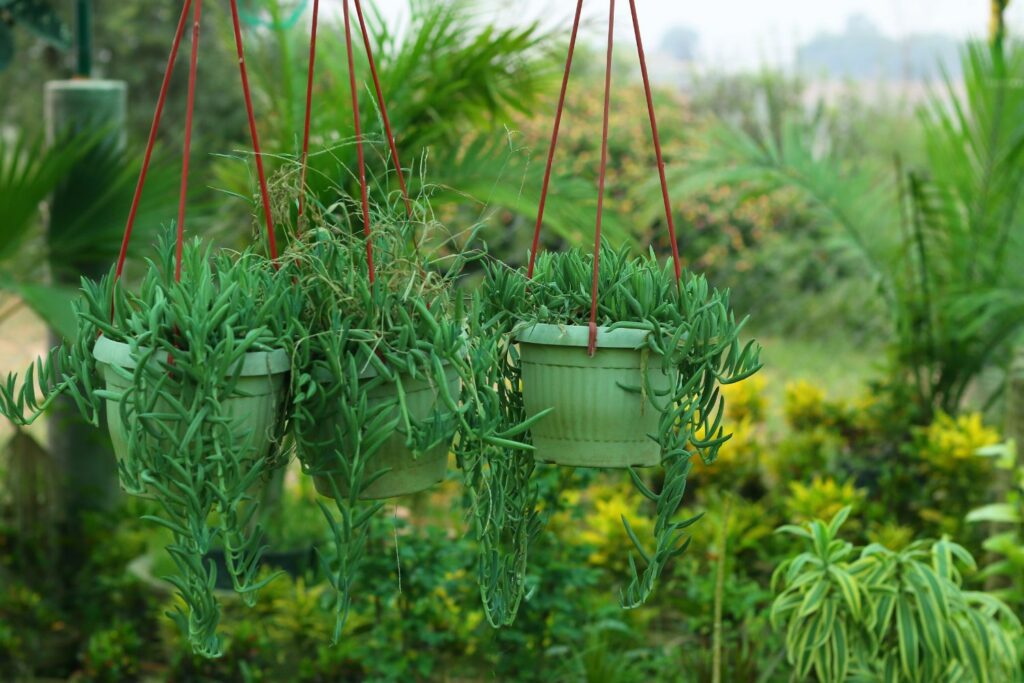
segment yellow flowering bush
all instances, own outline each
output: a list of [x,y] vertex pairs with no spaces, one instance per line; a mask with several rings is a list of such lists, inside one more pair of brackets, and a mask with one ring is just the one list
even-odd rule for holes
[[644,513],[645,499],[629,484],[624,482],[614,486],[595,486],[589,492],[591,508],[585,517],[583,527],[577,536],[579,542],[591,546],[593,550],[588,558],[591,563],[618,572],[628,569],[628,557],[635,549],[624,528],[622,517],[626,517],[633,529],[640,538],[650,537],[653,533],[653,517]]
[[699,523],[692,527],[692,547],[700,550],[708,561],[717,561],[721,548],[723,525],[728,554],[733,557],[749,550],[756,550],[774,531],[779,521],[763,502],[750,501],[740,497],[717,493],[711,494],[696,507],[685,509],[680,515],[691,516],[703,512],[704,516]]
[[892,521],[888,521],[881,523],[876,523],[869,528],[866,534],[868,541],[879,544],[893,551],[898,551],[913,543],[915,536],[915,530],[911,527],[899,524]]
[[851,400],[847,409],[850,424],[853,428],[865,432],[873,432],[882,428],[878,419],[887,413],[880,397],[875,391],[870,390],[861,393]]
[[731,438],[722,445],[715,463],[708,465],[699,458],[694,458],[692,476],[716,482],[720,485],[731,484],[731,488],[741,487],[744,483],[760,476],[760,463],[764,450],[760,437],[761,427],[748,415],[730,424],[733,433]]
[[716,464],[711,467],[712,470],[717,469],[722,472],[739,468],[756,467],[761,447],[756,438],[756,426],[750,418],[745,418],[733,424],[733,436],[723,444],[719,452]]
[[991,459],[976,457],[979,450],[1000,443],[1000,433],[984,424],[980,413],[974,412],[954,416],[939,412],[928,426],[914,429],[912,441],[904,447],[907,457],[916,457],[918,480],[924,483],[915,499],[914,509],[931,534],[959,535],[962,531],[965,516],[969,510],[984,503],[993,471]]
[[[758,374],[739,382],[722,386],[721,391],[725,402],[727,419],[733,436],[722,445],[715,463],[707,466],[698,458],[694,459],[694,475],[739,483],[757,476],[763,447],[761,441],[761,427],[766,411],[766,400],[764,396],[765,379]],[[697,438],[705,438],[703,431],[698,431]]]
[[766,400],[764,396],[766,381],[763,375],[757,374],[739,382],[721,386],[721,392],[725,400],[726,410],[726,416],[736,422],[747,421],[753,423],[761,422],[764,418],[766,409]]
[[789,484],[789,494],[785,501],[789,521],[794,523],[805,522],[817,519],[830,519],[844,507],[851,506],[855,510],[860,508],[866,497],[866,490],[855,488],[852,482],[839,483],[832,477],[822,477],[816,474],[808,485],[794,481]]
[[784,413],[789,424],[798,429],[822,425],[828,425],[833,422],[834,406],[827,401],[826,394],[822,388],[806,380],[800,380],[786,384],[784,400]]
[[953,417],[945,413],[939,413],[931,424],[919,430],[917,444],[920,455],[931,465],[942,470],[952,470],[969,463],[976,464],[980,462],[974,455],[981,449],[999,443],[1000,435],[996,430],[983,425],[981,413],[973,412]]
[[479,609],[463,609],[460,603],[464,596],[452,596],[446,587],[463,585],[469,578],[464,568],[444,573],[444,583],[435,587],[432,592],[432,597],[436,602],[430,615],[433,619],[437,628],[456,636],[456,641],[464,645],[463,654],[472,655],[479,649],[480,643],[476,629],[483,621],[483,612]]
[[774,488],[791,481],[805,478],[809,472],[820,471],[837,458],[845,446],[844,440],[832,430],[822,426],[815,427],[795,432],[766,450],[761,460],[761,469],[767,486]]

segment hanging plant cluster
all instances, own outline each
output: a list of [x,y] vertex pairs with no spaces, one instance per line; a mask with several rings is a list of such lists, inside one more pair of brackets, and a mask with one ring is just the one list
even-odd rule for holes
[[[147,519],[170,532],[171,577],[183,605],[174,616],[196,652],[215,657],[221,649],[213,547],[222,548],[233,588],[251,606],[260,588],[275,577],[259,570],[265,547],[260,521],[261,489],[296,455],[318,491],[330,542],[318,550],[321,575],[334,588],[335,640],[341,638],[368,545],[371,519],[389,499],[423,491],[448,478],[449,455],[454,453],[469,530],[478,545],[477,578],[487,620],[496,628],[513,622],[525,597],[530,542],[544,526],[532,477],[539,464],[625,469],[656,510],[653,539],[640,539],[624,519],[638,556],[620,600],[627,609],[645,603],[667,563],[687,547],[686,529],[698,519],[676,520],[694,454],[711,463],[726,439],[720,385],[741,380],[760,368],[756,343],[743,344],[727,293],[712,289],[702,277],[682,272],[676,251],[672,267],[601,244],[600,225],[607,152],[607,97],[595,250],[538,255],[539,234],[582,3],[578,5],[529,266],[524,272],[486,261],[484,284],[467,295],[456,284],[469,255],[433,260],[420,249],[424,231],[434,225],[427,202],[413,203],[408,194],[375,70],[374,84],[403,200],[399,209],[371,206],[359,120],[347,0],[344,7],[361,195],[358,199],[304,195],[309,132],[307,117],[298,190],[274,208],[266,183],[247,80],[237,8],[232,0],[235,34],[266,228],[266,251],[218,252],[184,237],[185,199],[201,0],[185,0],[119,261],[100,282],[84,281],[77,338],[0,385],[0,412],[17,424],[30,424],[58,394],[70,394],[93,425],[105,414],[125,492],[154,500],[161,512]],[[120,279],[167,88],[191,7],[193,35],[181,203],[173,239],[163,241],[136,288],[125,287]],[[278,255],[273,216],[292,218],[296,193],[299,209],[285,250]],[[653,488],[635,468],[663,465],[664,482]],[[307,106],[312,102],[317,6],[315,1]],[[371,68],[375,68],[359,0],[354,1]],[[652,107],[651,120],[659,166],[661,161]],[[675,237],[670,211],[666,217],[674,249]]]
[[[321,505],[333,535],[335,552],[324,559],[322,570],[337,591],[337,637],[348,611],[352,589],[365,548],[370,519],[384,504],[381,500],[425,490],[445,479],[454,440],[458,445],[459,465],[466,473],[467,503],[481,547],[481,563],[496,556],[493,534],[514,533],[515,521],[506,522],[492,508],[494,500],[516,500],[529,481],[512,477],[508,470],[516,466],[516,454],[530,447],[513,439],[530,425],[510,424],[494,413],[501,402],[496,385],[487,379],[498,358],[493,344],[467,332],[462,296],[453,286],[463,258],[453,258],[445,273],[409,246],[419,223],[376,215],[371,243],[319,212],[306,219],[307,229],[284,254],[283,267],[303,294],[302,335],[297,342],[293,371],[294,412],[291,427],[304,472],[314,478],[318,491],[333,502]],[[523,546],[517,572],[504,572],[480,585],[488,616],[496,624],[510,623],[523,593],[526,550]],[[372,262],[367,257],[366,244],[371,244]]]
[[[634,259],[627,249],[615,250],[602,246],[596,280],[602,295],[596,308],[596,354],[587,353],[591,335],[592,300],[587,290],[591,284],[595,258],[576,249],[539,256],[533,278],[499,264],[487,267],[482,312],[489,334],[505,337],[505,360],[498,366],[507,369],[516,404],[521,406],[525,417],[546,408],[552,412],[531,429],[534,457],[542,462],[575,467],[626,468],[639,491],[657,506],[652,549],[639,539],[624,517],[625,528],[643,562],[642,571],[630,557],[633,575],[621,598],[623,607],[636,607],[646,600],[666,563],[686,549],[689,540],[683,532],[700,517],[673,521],[684,493],[693,454],[711,464],[728,436],[722,424],[724,406],[718,385],[740,381],[760,369],[759,350],[752,340],[742,347],[738,339],[741,328],[729,306],[729,295],[710,288],[703,276],[685,274],[683,281],[677,281],[670,267],[660,265],[654,255]],[[634,468],[660,465],[666,470],[660,492],[654,493]]]
[[[103,411],[118,462],[120,483],[127,493],[155,500],[161,512],[147,519],[171,532],[173,541],[167,548],[178,572],[167,579],[177,588],[186,608],[175,615],[197,652],[213,656],[221,650],[216,631],[220,613],[214,595],[216,568],[206,557],[214,546],[222,547],[233,587],[249,605],[254,603],[256,591],[271,579],[257,577],[264,548],[262,531],[256,522],[258,491],[287,460],[284,435],[290,409],[288,379],[301,299],[267,259],[252,252],[213,255],[196,240],[183,244],[180,279],[176,279],[175,242],[166,240],[135,293],[115,283],[114,271],[98,282],[83,279],[83,297],[77,304],[78,342],[58,349],[31,369],[19,387],[13,375],[0,393],[0,410],[18,424],[30,424],[54,397],[64,392],[74,396],[84,415],[96,425]],[[37,405],[36,391],[47,398]]]

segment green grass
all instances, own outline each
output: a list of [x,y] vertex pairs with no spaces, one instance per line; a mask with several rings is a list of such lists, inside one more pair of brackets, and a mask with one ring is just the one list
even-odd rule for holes
[[844,398],[854,396],[862,390],[867,380],[878,377],[881,373],[880,368],[885,352],[881,344],[874,346],[859,345],[840,338],[803,339],[759,335],[757,338],[764,348],[763,359],[765,366],[764,373],[768,382],[769,391],[777,391],[780,399],[786,384],[799,380],[806,380],[824,389],[831,398]]
[[884,358],[885,350],[881,344],[859,345],[841,337],[823,337],[819,339],[765,335],[755,335],[763,347],[762,360],[765,366],[760,373],[766,381],[764,392],[767,403],[766,422],[771,432],[780,433],[785,430],[784,405],[785,388],[789,383],[804,380],[824,389],[829,399],[852,398],[863,392],[868,381],[881,376],[881,362]]

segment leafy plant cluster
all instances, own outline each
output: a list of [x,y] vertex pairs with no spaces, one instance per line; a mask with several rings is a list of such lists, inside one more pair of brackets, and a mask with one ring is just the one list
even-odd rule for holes
[[[216,569],[205,557],[214,544],[223,544],[234,588],[251,604],[264,581],[255,579],[264,549],[253,490],[285,462],[283,440],[287,422],[287,401],[281,396],[268,434],[257,435],[253,442],[233,430],[230,400],[239,396],[238,384],[246,353],[290,350],[302,301],[289,281],[256,253],[216,254],[196,240],[183,244],[180,281],[176,277],[175,244],[165,239],[135,293],[115,282],[112,273],[97,283],[83,279],[83,299],[75,306],[79,325],[77,340],[56,349],[29,369],[20,385],[12,374],[0,392],[0,409],[17,424],[31,423],[57,394],[71,394],[86,417],[97,427],[103,401],[127,428],[126,455],[117,463],[122,487],[133,495],[155,497],[162,511],[148,519],[172,532],[175,540],[167,548],[178,570],[170,577],[187,607],[175,616],[197,650],[213,656],[220,650],[216,630],[220,611],[213,593]],[[128,345],[133,367],[98,363],[92,353],[98,337]],[[125,391],[102,389],[103,373],[113,373],[129,386]]]
[[[392,432],[403,434],[414,457],[439,446],[453,447],[465,486],[464,502],[479,549],[478,581],[488,620],[496,627],[513,622],[524,594],[528,540],[540,527],[528,478],[533,466],[528,444],[519,440],[530,424],[508,403],[505,384],[498,382],[499,344],[466,321],[464,296],[453,286],[467,255],[433,260],[420,251],[417,243],[434,239],[422,233],[440,229],[424,202],[417,202],[415,218],[397,217],[387,208],[375,207],[370,237],[357,236],[344,221],[327,209],[312,214],[286,256],[286,266],[307,298],[302,317],[306,327],[297,348],[294,433],[306,474],[331,476],[335,511],[321,504],[334,536],[334,553],[324,558],[322,567],[338,594],[336,639],[347,616],[354,584],[364,559],[370,521],[384,504],[360,501],[360,493],[386,472],[373,468],[370,458]],[[405,386],[413,380],[427,380],[436,397],[433,409],[425,416],[412,415],[405,401]],[[370,393],[391,386],[394,398],[370,401]],[[333,435],[319,426],[337,421]],[[368,256],[373,258],[372,276]]]
[[1024,51],[1018,44],[972,44],[962,52],[963,84],[947,78],[921,108],[922,159],[859,159],[855,164],[815,118],[785,116],[779,120],[776,134],[752,134],[726,122],[715,130],[700,169],[687,175],[686,189],[723,185],[796,198],[816,214],[819,223],[836,230],[829,260],[861,270],[869,281],[886,311],[893,373],[913,388],[913,399],[928,411],[957,412],[978,377],[987,369],[1002,366],[1020,333],[1024,215],[1020,211],[1024,162],[1024,133],[1018,123],[1024,115],[1024,90],[1018,86],[1024,70]]
[[[161,639],[142,647],[143,670],[159,680],[293,679],[310,681],[365,677],[382,680],[448,675],[469,678],[489,675],[526,683],[556,676],[574,680],[588,675],[609,681],[678,680],[680,670],[708,680],[719,670],[723,680],[757,680],[780,683],[794,675],[785,653],[786,619],[773,632],[769,623],[772,569],[803,550],[789,541],[797,536],[770,533],[803,500],[799,514],[831,514],[845,497],[832,486],[807,485],[815,499],[805,500],[783,483],[739,488],[729,477],[705,478],[702,464],[695,462],[696,492],[680,515],[685,518],[703,510],[688,552],[667,567],[646,609],[621,612],[608,598],[621,576],[632,542],[621,526],[621,513],[634,520],[643,513],[642,498],[622,476],[600,470],[536,467],[529,481],[538,490],[538,508],[548,521],[530,545],[525,598],[515,624],[496,630],[489,627],[473,579],[478,560],[478,543],[463,528],[458,478],[374,516],[343,639],[331,647],[334,589],[318,575],[295,581],[282,577],[261,590],[259,603],[252,609],[235,600],[222,600],[222,658],[210,660],[189,654],[178,632],[152,608],[102,612],[75,628],[87,633],[109,628],[117,619],[140,618],[139,632],[158,633],[154,626],[163,623]],[[767,477],[797,448],[814,449],[823,421],[836,440],[856,429],[883,434],[878,415],[890,412],[882,405],[868,409],[863,398],[841,400],[804,389],[793,408],[797,434],[778,435],[765,429],[774,414],[771,383],[763,388],[768,414],[757,419],[753,438],[763,445],[753,465]],[[822,471],[822,481],[870,491],[843,525],[843,535],[858,546],[877,543],[897,552],[931,529],[915,516],[901,517],[879,503],[878,481],[854,477],[843,467],[865,457],[855,442],[844,446],[832,461],[810,452],[785,466],[787,480],[804,481]],[[83,588],[131,581],[122,564],[88,576]],[[758,394],[748,381],[723,387],[731,420],[747,393]],[[26,625],[19,637],[46,645],[63,634],[44,625]],[[961,564],[965,589],[979,590],[982,581],[999,579]],[[136,556],[120,535],[101,537],[127,559]],[[985,590],[1018,609],[1018,598],[998,584]],[[957,537],[981,562],[976,539],[959,531]],[[715,470],[728,460],[727,451],[738,445],[735,437],[722,446]],[[23,657],[27,667],[39,674],[39,661]],[[63,671],[76,669],[74,650]],[[658,490],[659,472],[647,479]],[[716,664],[716,633],[720,634],[720,654]],[[643,538],[643,519],[634,528]],[[51,618],[72,622],[62,612]]]
[[[298,287],[305,295],[302,317],[305,329],[297,346],[299,371],[293,379],[296,397],[293,430],[305,474],[324,477],[332,489],[335,511],[320,503],[334,537],[333,554],[323,556],[323,570],[337,592],[335,641],[339,637],[349,609],[354,582],[363,561],[371,519],[385,504],[360,500],[365,489],[387,472],[372,468],[372,457],[393,431],[401,429],[413,454],[420,454],[454,438],[452,411],[459,397],[450,395],[447,369],[463,347],[461,326],[453,311],[450,283],[422,267],[404,241],[411,236],[394,225],[376,226],[371,240],[357,237],[345,226],[331,226],[322,213],[292,244],[284,260]],[[404,401],[403,384],[426,377],[440,395],[431,415],[423,420],[411,416]],[[378,387],[395,387],[393,400],[370,402],[369,393]],[[373,258],[375,278],[372,283],[368,255]]]
[[[48,144],[42,135],[31,134],[23,129],[11,138],[0,139],[0,211],[6,218],[0,229],[0,302],[12,303],[0,316],[2,321],[23,305],[30,308],[65,338],[74,338],[78,325],[70,306],[76,295],[74,284],[85,273],[105,272],[117,254],[124,208],[130,202],[141,162],[110,143],[113,134],[109,127],[74,135],[70,130]],[[137,240],[156,238],[153,226],[174,209],[176,199],[171,187],[176,180],[168,167],[157,166],[149,176],[149,189],[139,206]],[[59,204],[48,207],[46,243],[40,238],[41,206],[59,188],[63,188]]]
[[[361,501],[363,490],[383,474],[369,466],[374,452],[394,431],[405,435],[412,454],[451,444],[457,433],[458,459],[466,474],[466,502],[480,549],[479,583],[488,618],[495,625],[510,624],[524,595],[527,543],[540,527],[529,483],[532,461],[518,454],[530,447],[518,439],[529,427],[502,396],[506,388],[494,381],[499,350],[494,339],[466,335],[462,300],[451,285],[465,259],[456,257],[443,275],[418,252],[413,231],[419,224],[379,215],[370,240],[359,237],[321,205],[278,265],[252,252],[215,254],[197,242],[185,245],[180,273],[176,273],[174,244],[164,242],[158,262],[150,262],[136,293],[115,284],[112,275],[97,283],[84,281],[77,338],[31,366],[22,383],[12,374],[0,391],[0,407],[17,425],[33,422],[60,393],[73,396],[88,419],[97,426],[104,400],[128,431],[119,477],[128,493],[156,498],[163,512],[149,518],[175,535],[168,549],[178,571],[171,578],[186,606],[175,616],[197,652],[215,656],[220,650],[215,566],[206,556],[215,543],[222,547],[234,588],[249,605],[271,577],[257,578],[263,548],[257,490],[286,460],[285,434],[293,434],[307,474],[324,478],[334,490],[335,512],[322,504],[334,541],[321,555],[321,567],[336,592],[336,639],[340,636],[363,555],[369,521],[383,504]],[[288,396],[279,397],[270,434],[257,435],[255,448],[232,428],[232,408],[246,353],[287,351],[292,371]],[[424,378],[438,394],[430,416],[413,416],[405,403],[403,383]],[[93,353],[97,338],[128,345],[131,367],[98,362]],[[394,387],[393,401],[370,401],[369,393],[382,385]],[[125,382],[127,390],[101,389],[103,379]],[[372,274],[367,256],[376,258]]]
[[[598,268],[598,325],[611,329],[640,329],[649,332],[645,346],[646,362],[657,365],[673,377],[673,387],[665,397],[645,386],[637,388],[661,415],[658,438],[666,472],[660,493],[650,489],[635,470],[629,470],[635,486],[657,507],[653,550],[639,540],[626,519],[622,519],[643,564],[642,571],[630,553],[631,581],[620,596],[624,607],[637,607],[646,601],[666,563],[683,552],[689,542],[684,531],[700,517],[673,521],[683,496],[693,455],[699,455],[705,463],[712,463],[729,436],[722,425],[725,406],[718,386],[738,382],[759,370],[759,347],[753,341],[740,345],[740,328],[729,305],[729,293],[711,289],[703,277],[687,273],[678,283],[670,267],[660,265],[653,253],[636,259],[625,249],[614,250],[603,244]],[[587,325],[590,317],[593,257],[574,249],[565,252],[540,254],[532,281],[522,272],[495,265],[488,268],[484,292],[484,326],[492,330],[489,336],[506,338],[505,361],[497,366],[507,373],[505,385],[519,392],[518,358],[511,342],[517,330],[532,324]]]
[[837,536],[851,509],[845,507],[828,524],[818,519],[803,526],[783,526],[780,531],[796,535],[811,549],[780,564],[772,578],[778,593],[771,612],[773,626],[786,630],[786,651],[796,677],[802,679],[813,673],[820,681],[869,680],[901,681],[972,680],[1015,680],[1020,673],[1021,655],[1016,638],[1022,628],[1018,617],[997,598],[982,592],[965,590],[958,564],[974,569],[975,561],[964,548],[949,540],[915,542],[896,552],[872,543],[855,555],[857,548]]
[[994,560],[984,568],[981,575],[993,585],[995,593],[1017,605],[1024,605],[1024,466],[1017,462],[1017,446],[1012,442],[982,449],[977,455],[982,458],[996,460],[996,466],[1005,472],[1009,485],[1002,500],[981,506],[968,513],[966,521],[972,523],[984,523],[992,525],[991,535],[983,542],[983,548],[994,556]]

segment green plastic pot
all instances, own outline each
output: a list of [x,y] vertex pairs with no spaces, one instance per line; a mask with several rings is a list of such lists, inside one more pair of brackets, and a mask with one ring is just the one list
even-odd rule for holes
[[523,400],[528,417],[552,409],[530,429],[536,458],[543,462],[568,466],[604,468],[647,467],[661,464],[661,451],[658,440],[660,413],[647,394],[640,390],[646,372],[648,390],[663,397],[673,386],[674,377],[662,369],[661,360],[644,347],[647,332],[639,330],[598,328],[596,354],[588,355],[589,330],[588,326],[537,324],[516,331],[515,338],[519,345]]
[[[360,498],[366,500],[384,499],[411,494],[425,490],[444,480],[447,470],[451,441],[444,441],[417,456],[406,444],[407,434],[400,422],[399,428],[394,431],[368,460],[365,469],[366,477],[386,469],[385,473],[364,489]],[[406,406],[412,419],[418,421],[429,419],[438,406],[443,406],[437,387],[426,377],[414,378],[402,373],[401,380],[405,395]],[[398,396],[394,383],[382,383],[367,392],[368,403],[371,408],[386,404],[393,405],[391,418],[399,416]],[[348,485],[342,476],[325,475],[314,476],[315,489],[322,495],[333,498],[332,477],[342,495],[348,495]],[[335,442],[335,427],[342,421],[327,419],[318,428],[315,438],[315,443],[328,444]],[[445,369],[449,392],[453,395],[458,395],[460,381],[457,371],[447,363]],[[365,381],[375,378],[378,373],[371,366],[361,373],[359,379]],[[313,453],[307,457],[307,462],[315,462],[323,455]],[[445,414],[450,416],[450,411],[444,409]],[[325,452],[331,447],[324,445]]]
[[[252,352],[244,355],[235,394],[223,401],[233,434],[247,458],[257,459],[265,456],[269,450],[277,430],[280,408],[288,390],[287,377],[290,367],[290,360],[284,349],[270,352]],[[93,354],[97,361],[100,374],[112,396],[107,399],[106,411],[108,428],[116,457],[121,461],[128,456],[129,425],[124,424],[120,405],[126,392],[132,388],[132,380],[124,375],[133,371],[137,363],[129,345],[100,336],[94,347]]]

